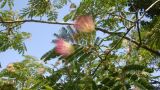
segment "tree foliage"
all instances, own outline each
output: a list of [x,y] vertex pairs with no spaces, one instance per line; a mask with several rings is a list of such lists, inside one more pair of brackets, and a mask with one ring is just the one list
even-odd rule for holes
[[[24,56],[24,60],[22,62],[18,62],[11,64],[8,65],[7,68],[2,71],[1,70],[0,76],[1,80],[1,84],[0,89],[4,89],[7,90],[5,89],[9,86],[6,85],[10,85],[10,86],[15,88],[15,90],[20,89],[28,90],[31,89],[38,89],[43,87],[48,84],[46,83],[44,74],[46,73],[50,73],[53,71],[47,67],[43,65],[44,64],[39,62],[41,61],[34,58],[35,57],[28,56]],[[12,66],[13,64],[13,68]]]
[[[160,0],[140,0],[142,1],[134,0],[81,0],[78,6],[69,0],[29,0],[27,5],[20,13],[16,13],[11,9],[14,5],[13,0],[5,0],[1,1],[0,20],[1,26],[5,29],[0,31],[0,51],[3,52],[11,48],[17,50],[22,54],[26,49],[24,43],[25,39],[29,38],[30,34],[26,32],[20,32],[20,27],[26,22],[33,22],[66,25],[61,28],[57,34],[53,32],[56,39],[52,40],[52,43],[56,44],[56,40],[60,38],[71,44],[75,49],[73,53],[66,57],[56,52],[56,47],[53,47],[40,58],[45,62],[52,60],[56,60],[54,66],[48,68],[49,76],[43,77],[40,75],[36,74],[36,69],[40,66],[44,66],[34,61],[33,58],[27,58],[28,60],[25,60],[19,63],[15,63],[14,66],[18,71],[9,74],[5,68],[1,73],[1,77],[6,75],[10,78],[15,78],[19,81],[24,83],[25,80],[25,85],[20,87],[24,89],[34,89],[61,90],[128,90],[133,89],[148,90],[152,90],[160,88],[159,74],[158,76],[153,75],[156,73],[159,73],[160,61],[159,63],[160,49],[160,28],[160,19],[159,12]],[[71,26],[77,25],[74,23],[66,23],[69,21],[75,21],[78,17],[84,15],[92,16],[95,23],[95,30],[92,32],[82,32]],[[56,22],[58,15],[58,10],[69,4],[71,5],[70,7],[71,11],[63,17],[64,23]],[[8,4],[10,10],[2,10]],[[5,87],[11,84],[2,84],[1,87]],[[16,88],[17,84],[10,86]],[[32,83],[32,85],[28,85],[28,83]],[[42,20],[43,17],[46,20]],[[25,71],[19,69],[25,69]]]

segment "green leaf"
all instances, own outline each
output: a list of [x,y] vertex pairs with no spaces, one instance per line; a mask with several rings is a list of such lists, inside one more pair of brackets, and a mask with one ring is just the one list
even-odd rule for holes
[[87,53],[84,53],[83,56],[82,54],[78,60],[80,63],[87,61],[84,59],[87,59],[91,54],[91,52]]
[[56,53],[55,48],[52,49],[46,53],[41,57],[41,60],[48,61],[46,60],[50,60],[59,56],[60,56],[60,55]]
[[2,4],[1,3],[1,8],[2,8],[6,5],[7,1],[8,0],[4,0]]
[[67,21],[74,18],[75,14],[75,10],[71,11],[70,13],[65,16],[64,15],[64,19],[63,17],[64,22],[68,22]]
[[145,88],[149,90],[154,90],[154,86],[149,83],[146,79],[142,79],[142,78],[138,80],[138,83]]
[[67,61],[70,62],[77,58],[82,54],[83,54],[83,47],[80,47],[76,49],[75,52],[66,58]]
[[146,68],[148,67],[141,65],[131,64],[133,65],[128,65],[122,68],[123,71],[127,71],[136,70],[140,70],[141,71],[145,69]]
[[51,89],[53,88],[47,85],[43,86],[45,87],[45,90],[53,90],[55,89]]
[[98,90],[98,88],[95,82],[93,80],[92,82],[92,90]]

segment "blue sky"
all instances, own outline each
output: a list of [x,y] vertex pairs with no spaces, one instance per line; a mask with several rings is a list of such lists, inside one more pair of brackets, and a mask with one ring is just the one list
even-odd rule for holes
[[[26,23],[24,24],[23,24],[21,29],[19,30],[23,31],[28,32],[32,34],[31,38],[25,41],[25,43],[27,47],[27,52],[24,54],[29,55],[30,55],[34,56],[39,59],[42,55],[54,47],[54,44],[50,42],[54,39],[53,35],[54,33],[58,33],[59,29],[63,26],[61,25],[52,25],[36,23]],[[1,52],[0,55],[0,62],[2,66],[2,68],[4,68],[10,63],[11,63],[23,60],[23,56],[17,53],[19,52],[12,50],[8,50],[5,52]],[[14,10],[20,10],[26,6],[28,0],[15,0],[14,6]],[[70,12],[69,5],[65,5],[63,9],[59,10],[59,16],[57,21],[60,22],[62,22],[62,17],[68,13]],[[73,3],[79,4],[79,0],[72,0]],[[8,9],[6,8],[5,8],[6,10]],[[1,30],[1,26],[0,28]]]

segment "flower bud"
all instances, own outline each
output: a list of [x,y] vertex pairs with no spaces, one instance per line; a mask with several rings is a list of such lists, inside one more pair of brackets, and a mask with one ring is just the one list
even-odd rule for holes
[[77,6],[73,3],[71,3],[70,8],[71,9],[75,9],[76,7]]
[[105,54],[109,54],[111,52],[110,49],[106,49],[104,52]]
[[38,68],[38,74],[42,75],[43,74],[45,73],[45,68]]
[[55,66],[57,66],[61,64],[63,62],[58,60],[55,64]]

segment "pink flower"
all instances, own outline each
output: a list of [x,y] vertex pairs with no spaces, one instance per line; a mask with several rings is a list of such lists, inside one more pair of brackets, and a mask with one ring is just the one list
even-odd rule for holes
[[56,48],[55,48],[57,53],[60,54],[65,57],[68,56],[74,52],[74,49],[72,45],[62,39],[58,39],[56,42]]
[[91,32],[95,30],[95,24],[92,17],[90,16],[85,16],[87,15],[83,16],[79,16],[76,20],[74,26],[78,31],[85,32]]

